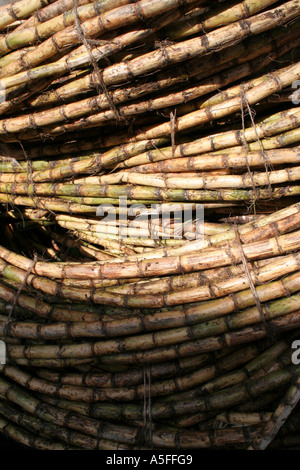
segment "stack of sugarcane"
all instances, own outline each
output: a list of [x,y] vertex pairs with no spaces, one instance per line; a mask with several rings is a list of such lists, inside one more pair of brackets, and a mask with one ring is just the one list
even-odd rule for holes
[[296,347],[300,338],[300,95],[300,0],[234,0],[230,2],[201,0],[22,0],[0,8],[0,340],[6,351],[6,364],[0,365],[0,432],[28,447],[40,449],[246,449],[297,448],[300,444],[299,413],[300,377]]

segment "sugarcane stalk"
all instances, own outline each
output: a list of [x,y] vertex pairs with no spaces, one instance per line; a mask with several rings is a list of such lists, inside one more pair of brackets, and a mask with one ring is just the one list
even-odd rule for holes
[[[186,105],[180,106],[176,109],[178,116],[205,106],[211,106],[238,95],[241,90],[235,89],[233,93],[222,92],[219,100],[217,95],[215,99],[204,100],[204,104],[198,105],[197,97],[205,95],[215,90],[225,86],[237,80],[246,77],[252,73],[266,67],[270,63],[278,58],[291,48],[290,43],[282,48],[275,51],[266,58],[259,58],[220,73],[204,81],[197,85],[169,95],[125,106],[120,106],[119,111],[123,116],[130,116],[151,111],[169,106],[173,106],[192,101],[190,106]],[[112,120],[114,117],[112,110],[95,113],[100,109],[95,99],[92,104],[94,109],[88,109],[93,115],[85,119],[85,127],[94,126],[103,122]],[[67,105],[63,107],[69,120],[74,117],[74,112],[68,113]],[[65,126],[66,130],[72,129],[76,129],[76,123]],[[258,80],[252,82],[256,85],[262,83]],[[82,115],[87,114],[83,108],[81,111]],[[55,132],[59,132],[59,128],[55,128]],[[62,120],[61,114],[57,119]],[[45,125],[42,122],[41,126]]]
[[[155,163],[137,166],[132,169],[132,171],[144,173],[148,174],[153,173],[169,173],[173,171],[181,172],[182,171],[207,171],[224,168],[240,168],[244,169],[248,165],[257,167],[264,166],[266,159],[270,165],[283,165],[291,163],[298,163],[298,147],[288,149],[266,150],[263,156],[259,150],[255,152],[247,151],[241,147],[235,152],[233,147],[233,152],[228,151],[220,152],[215,152],[211,154],[205,154],[202,156],[184,157],[173,159],[168,159]],[[95,181],[100,182],[100,176],[98,180],[88,177],[81,181],[93,183]],[[294,156],[295,157],[292,161],[288,160]],[[298,128],[296,133],[299,133]]]
[[[143,370],[136,368],[138,369],[131,369],[120,372],[114,372],[110,373],[101,371],[97,372],[88,372],[85,377],[78,372],[76,373],[60,373],[56,371],[44,369],[36,371],[37,376],[45,380],[55,383],[59,382],[59,375],[62,379],[61,384],[68,385],[81,386],[79,387],[87,386],[103,388],[113,388],[113,383],[117,387],[127,387],[135,385],[142,385],[144,381]],[[170,378],[175,377],[179,369],[183,375],[189,372],[193,372],[195,368],[203,366],[209,362],[210,356],[208,355],[200,355],[189,359],[190,360],[182,360],[177,363],[173,362],[155,364],[150,368],[152,381],[163,380],[170,377]]]
[[[98,113],[102,109],[109,108],[110,104],[104,93],[98,97],[85,99],[75,103],[67,104],[62,107],[41,112],[34,115],[23,116],[9,120],[10,126],[4,121],[5,128],[9,131],[11,125],[12,127],[12,132],[17,132],[22,129],[31,128],[33,118],[36,126],[41,127],[61,122],[67,122],[72,119],[87,115],[91,113],[93,116],[86,119],[86,125],[91,124],[91,125],[114,118],[114,110]],[[176,93],[134,104],[120,107],[119,112],[124,116],[140,113],[186,102],[206,94],[230,83],[246,76],[252,72],[259,70],[259,66],[261,59],[240,65],[213,77],[203,82],[196,86],[188,88]],[[121,92],[117,92],[111,95],[115,103],[122,103],[122,98],[128,101],[128,91],[122,90],[120,98],[116,100]],[[291,43],[275,52],[272,57],[268,56],[270,62],[276,59],[288,49],[291,48]],[[11,103],[7,102],[0,107],[4,111],[8,109]],[[140,87],[136,92],[136,96],[141,96]],[[227,99],[236,96],[236,92],[232,95],[228,95]],[[131,99],[135,99],[135,94],[132,93]],[[218,104],[218,100],[211,104]],[[266,60],[264,57],[264,67]],[[148,85],[145,90],[149,89]]]
[[[121,172],[110,175],[99,176],[97,182],[101,185],[113,185],[123,183],[127,184],[151,186],[162,188],[202,189],[205,188],[211,189],[224,188],[243,188],[255,186],[266,186],[269,184],[277,184],[287,182],[293,182],[298,181],[300,176],[299,167],[288,167],[282,170],[278,170],[267,172],[248,172],[241,175],[216,175],[210,176],[209,173],[196,176],[191,175],[188,178],[184,175],[175,176],[175,174],[169,173],[139,174],[135,172]],[[0,188],[1,192],[6,192],[1,185],[0,183]],[[263,156],[261,156],[264,166],[266,161]],[[37,189],[38,192],[40,187],[36,184]],[[16,184],[16,191],[18,191],[18,187]]]
[[[118,28],[132,24],[139,21],[143,18],[147,21],[148,19],[169,11],[181,5],[181,0],[175,0],[161,1],[155,0],[142,0],[137,5],[130,3],[99,14],[93,18],[84,21],[81,26],[84,36],[91,38],[98,37],[105,32]],[[22,62],[15,62],[7,66],[1,71],[0,76],[5,77],[15,74],[24,70],[24,64],[32,68],[57,54],[57,50],[61,50],[72,45],[81,44],[81,38],[75,25],[65,27],[65,28],[55,33],[36,48],[34,54],[29,52],[22,58]],[[187,0],[187,4],[193,3],[195,0]]]
[[[33,276],[30,275],[26,277],[29,284],[34,281],[34,287],[44,292],[59,297],[63,297],[67,296],[74,300],[86,300],[88,298],[97,303],[112,303],[116,305],[122,305],[126,302],[129,306],[138,305],[141,301],[141,306],[146,307],[152,303],[157,306],[164,306],[175,305],[182,302],[204,300],[212,297],[212,287],[207,288],[205,285],[197,288],[189,288],[184,292],[175,292],[162,295],[151,295],[151,289],[147,297],[143,295],[131,295],[125,291],[126,297],[119,295],[114,291],[114,296],[109,291],[103,292],[96,290],[89,291],[84,289],[80,292],[71,288],[65,288],[53,281],[45,280],[36,277],[33,281]],[[283,259],[280,259],[261,268],[259,273],[253,274],[254,283],[271,280],[272,276],[276,275],[278,268],[281,273],[286,272],[293,272],[298,266],[298,260],[291,255]],[[237,277],[219,284],[214,284],[213,293],[214,298],[222,295],[222,292],[233,292],[239,289],[239,285],[244,287],[247,283],[247,275],[240,275]],[[2,261],[3,275],[21,283],[26,276],[26,272],[24,273],[16,268],[5,268],[5,264]]]
[[[289,41],[288,40],[292,41],[297,31],[297,22],[290,27],[288,32],[280,33],[271,31],[269,37],[261,39],[256,37],[248,39],[245,43],[238,44],[222,51],[222,55],[216,52],[202,58],[201,65],[197,59],[193,59],[185,62],[184,67],[179,65],[172,68],[168,74],[158,72],[155,76],[156,80],[150,83],[141,79],[141,85],[147,83],[147,86],[127,87],[111,91],[115,103],[127,100],[130,96],[134,97],[138,92],[140,97],[148,93],[169,87],[174,84],[188,81],[196,75],[199,80],[204,78],[211,73],[211,69],[216,73],[233,66],[252,60],[261,55],[270,53],[275,46],[277,50]],[[55,104],[61,101],[69,100],[72,97],[80,93],[94,90],[96,81],[95,73],[92,73],[76,80],[69,84],[64,85],[54,91],[50,90],[41,96],[29,101],[28,106],[33,107],[46,106]]]
[[[261,83],[251,89],[244,92],[245,98],[250,105],[251,105],[291,84],[299,78],[299,64],[295,64],[275,72],[271,75],[266,75]],[[201,124],[229,115],[240,110],[241,106],[241,91],[239,96],[225,101],[219,104],[212,105],[178,118],[175,125],[176,131],[179,132],[195,126]],[[154,127],[149,128],[135,136],[139,139],[153,138],[158,137],[162,134],[171,134],[172,129],[170,123],[165,123]]]
[[38,0],[32,0],[28,1],[20,0],[19,1],[14,3],[15,4],[10,4],[4,7],[1,11],[1,15],[0,28],[1,30],[7,26],[15,22],[16,20],[25,18],[31,15],[34,11],[38,10],[42,7],[54,2],[49,0],[44,1]]
[[[228,355],[219,361],[220,365],[219,369],[213,364],[192,373],[186,374],[176,381],[172,380],[165,380],[152,383],[151,393],[152,397],[171,394],[166,400],[181,400],[187,396],[193,398],[202,392],[211,390],[211,392],[226,388],[226,383],[230,386],[240,383],[249,377],[243,368],[230,373],[229,371],[245,364],[246,370],[253,373],[276,359],[284,351],[290,346],[286,342],[280,342],[257,357],[258,349],[255,345],[246,346],[241,350]],[[31,390],[37,391],[47,395],[56,396],[63,399],[73,399],[73,401],[92,402],[107,402],[114,400],[130,401],[143,398],[144,394],[144,385],[142,384],[136,387],[130,382],[128,387],[107,388],[100,390],[90,385],[89,390],[85,387],[72,384],[55,384],[44,379],[42,380],[23,372],[15,367],[6,365],[3,371],[4,375],[19,384]],[[199,387],[200,383],[209,382],[217,376],[219,370],[224,370],[224,375],[214,381],[214,386],[210,389],[207,384],[203,387]],[[192,390],[185,394],[181,392],[188,389]],[[171,396],[176,391],[176,397]],[[50,376],[47,373],[43,376]],[[192,388],[196,386],[196,391]]]
[[[216,371],[208,380],[189,390],[183,391],[179,393],[173,393],[162,399],[165,403],[189,400],[200,396],[209,395],[233,386],[241,384],[250,379],[254,380],[262,377],[266,374],[272,373],[285,367],[290,367],[291,360],[285,360],[284,356],[290,346],[289,341],[275,342],[271,347],[263,349],[263,352],[257,351],[256,356],[253,358],[246,347],[239,349],[222,360],[221,361],[224,366],[222,373]],[[243,353],[245,351],[247,359],[238,358],[239,353]],[[233,369],[230,365],[230,360],[233,360],[236,368]],[[273,370],[275,365],[277,369]]]
[[[5,54],[14,49],[18,49],[28,45],[44,40],[58,32],[74,24],[75,22],[75,14],[73,8],[68,11],[65,11],[60,15],[39,24],[38,23],[35,27],[18,29],[6,35],[0,39],[0,54]],[[86,4],[86,5],[79,6],[77,11],[80,20],[85,21],[107,11],[130,3],[130,0],[106,0],[105,2],[101,1]]]
[[[225,26],[205,35],[206,40],[204,45],[203,38],[199,39],[198,38],[185,41],[175,47],[171,46],[161,49],[157,52],[144,55],[143,62],[140,58],[130,61],[125,68],[124,64],[118,64],[107,68],[103,73],[103,79],[106,85],[116,84],[143,73],[151,72],[154,68],[156,69],[160,66],[166,66],[183,60],[187,58],[187,53],[189,58],[206,54],[210,51],[229,46],[237,41],[241,41],[252,34],[257,34],[285,23],[295,18],[298,14],[299,4],[298,0],[292,0],[285,4],[266,13],[262,13],[247,20],[247,27],[243,29],[242,25],[243,21],[235,23]],[[63,61],[56,63],[52,63],[52,66],[31,68],[29,79],[28,72],[21,72],[15,76],[2,78],[0,84],[1,88],[7,88],[25,83],[40,78],[45,78],[53,73],[64,72],[72,68],[72,63],[68,61],[68,69]],[[89,54],[83,54],[82,59],[78,57],[74,60],[76,67],[86,65],[89,61]],[[93,51],[94,58],[99,61],[101,52],[96,48]],[[51,41],[49,46],[51,53],[56,53],[56,49]],[[64,42],[68,43],[67,35],[64,34]],[[43,52],[42,54],[43,61],[47,57]],[[39,61],[38,54],[34,60]],[[169,60],[164,59],[166,53]],[[29,60],[26,60],[27,65],[30,66]],[[16,73],[16,66],[12,71]],[[151,16],[153,15],[153,11],[151,7]],[[61,48],[62,44],[56,43]],[[140,0],[146,2],[146,5],[148,0]]]
[[[112,441],[106,440],[97,441],[97,439],[75,431],[70,431],[63,427],[50,423],[46,423],[42,420],[31,415],[20,411],[5,402],[0,401],[0,412],[1,416],[17,424],[29,432],[44,434],[46,438],[53,440],[57,438],[58,442],[63,441],[67,446],[67,450],[74,448],[78,449],[103,450],[126,450],[131,449],[131,446],[121,445]],[[38,441],[29,442],[29,445],[39,449]],[[59,445],[51,444],[50,448],[58,450]]]
[[[69,183],[13,183],[0,183],[0,193],[8,195],[20,195],[36,197],[65,196],[70,197],[115,198],[126,197],[131,200],[192,201],[215,201],[246,200],[251,199],[251,194],[256,195],[253,199],[264,198],[272,196],[276,198],[277,186],[267,189],[255,189],[248,173],[243,176],[229,176],[230,181],[226,185],[226,174],[220,177],[224,183],[214,183],[216,177],[196,178],[195,184],[192,184],[192,178],[188,178],[184,189],[179,189],[180,185],[175,181],[173,185],[170,177],[171,184],[166,185],[164,177],[160,179],[150,175],[146,177],[137,173],[123,173],[121,182],[114,184],[84,184],[73,185]],[[266,173],[258,173],[253,175],[259,186],[267,186],[271,180],[273,184],[290,181],[294,182],[299,180],[298,167]],[[289,186],[285,186],[285,190],[290,193],[289,195],[297,194],[297,186],[292,186],[289,192]],[[237,189],[227,189],[231,180]],[[206,178],[208,182],[208,189],[204,189]],[[119,177],[112,176],[110,180],[118,180]],[[252,187],[248,190],[238,188]],[[181,177],[174,180],[182,180]],[[282,197],[286,193],[282,191]]]
[[291,115],[283,116],[279,113],[275,114],[270,122],[266,120],[261,123],[256,123],[256,133],[252,126],[241,131],[230,131],[214,135],[176,146],[172,154],[172,147],[164,147],[161,149],[142,153],[134,157],[125,160],[125,162],[119,164],[119,169],[133,167],[154,162],[162,161],[167,159],[185,157],[192,156],[209,152],[214,152],[232,147],[240,146],[245,142],[248,144],[256,141],[257,137],[267,139],[272,136],[288,130],[298,128],[300,122],[297,107],[291,110]]
[[278,406],[275,411],[270,422],[266,425],[264,430],[262,436],[254,441],[252,445],[250,445],[249,449],[252,450],[256,448],[260,450],[265,450],[272,441],[292,411],[298,403],[300,398],[300,392],[299,388],[300,384],[299,377],[296,381],[296,383],[290,386],[284,399]]
[[[38,10],[35,15],[32,15],[16,28],[20,31],[23,29],[26,29],[47,21],[60,15],[66,11],[70,10],[73,6],[73,0],[56,0],[55,2],[48,5]],[[93,0],[78,0],[78,4],[79,6],[88,4],[93,2]]]
[[[38,407],[39,403],[43,402],[32,397],[21,389],[15,386],[9,391],[8,388],[8,383],[1,378],[0,380],[1,394],[6,396],[7,400],[11,401],[30,413],[36,412],[36,417],[43,419],[45,421],[61,426],[65,426],[64,420],[69,413],[46,404],[42,407]],[[133,444],[136,436],[137,431],[135,429],[118,425],[103,424],[94,419],[88,418],[78,415],[70,419],[67,426],[68,428],[96,437],[100,426],[104,426],[102,437],[107,438],[113,437],[112,441],[117,438],[119,442]]]
[[271,412],[246,413],[234,412],[229,412],[225,413],[221,413],[216,417],[216,421],[218,422],[237,425],[243,426],[244,425],[252,425],[257,424],[264,423],[269,421],[271,417]]
[[53,442],[39,437],[31,433],[26,431],[18,426],[11,424],[10,420],[6,420],[2,415],[0,418],[0,429],[2,433],[10,438],[15,440],[20,443],[26,446],[41,450],[69,450],[76,449],[78,448],[67,445],[62,444],[56,441]]
[[[271,95],[290,85],[299,78],[299,63],[264,76],[257,80],[256,85],[247,90],[247,87],[239,88],[239,92],[234,92],[234,97],[229,97],[227,101],[222,99],[211,105],[178,117],[175,123],[175,128],[176,132],[180,132],[209,122],[229,115],[240,110],[242,97],[251,105],[266,97]],[[62,134],[60,133],[83,128],[87,129],[94,126],[105,125],[106,119],[102,119],[102,113],[98,119],[98,114],[85,120],[87,122],[78,121],[62,126],[46,128],[51,135]],[[165,135],[171,135],[173,126],[168,122],[152,127],[147,127],[142,131],[135,135],[138,140],[143,139],[156,138]],[[4,127],[0,133],[15,132],[12,123],[5,132],[6,126],[6,122]],[[135,112],[135,106],[133,106],[132,112]],[[147,101],[147,109],[149,105]],[[34,121],[34,114],[32,117]]]
[[[151,440],[154,446],[159,446],[167,447],[176,441],[178,449],[189,447],[187,446],[208,448],[212,446],[212,442],[217,446],[222,446],[228,443],[244,442],[244,438],[243,433],[236,431],[225,432],[222,430],[216,431],[211,437],[210,441],[203,432],[196,432],[196,440],[191,432],[186,434],[172,431],[166,432],[155,430]],[[90,435],[96,437],[97,425],[97,421],[90,418],[84,418],[77,415],[70,418],[70,422],[68,422],[68,428],[74,429],[81,432],[84,430],[82,428],[84,423],[86,427],[84,434]],[[122,442],[133,444],[137,440],[138,429],[135,430],[135,439],[133,436],[133,428],[117,426],[117,425],[112,426],[104,425],[103,435],[108,434],[115,439],[118,434],[116,430],[121,428],[126,437],[122,437]],[[49,405],[44,404],[42,413],[37,410],[36,412],[37,416],[48,422],[52,423],[53,419],[49,413],[56,411],[57,418],[59,417],[60,424],[65,413],[62,410]],[[13,397],[15,401],[25,408],[24,400],[28,397],[21,391],[19,399],[15,399],[13,391],[9,392],[5,387],[5,383],[1,383],[3,391],[9,398]],[[43,403],[35,400],[34,405],[36,410],[38,403]],[[3,421],[1,417],[1,422]]]
[[9,64],[9,63],[19,59],[20,58],[27,52],[33,48],[35,46],[29,46],[29,47],[14,51],[0,58],[0,66],[3,67]]
[[[155,402],[152,407],[152,416],[155,418],[163,417],[167,418],[175,415],[181,415],[190,413],[201,412],[220,409],[229,407],[245,401],[259,395],[272,387],[272,385],[279,388],[283,383],[287,383],[292,379],[286,370],[281,369],[279,372],[272,373],[257,381],[247,381],[248,388],[243,383],[214,393],[209,396],[192,400],[190,402],[164,403]],[[120,411],[117,405],[113,406],[111,403],[108,408],[103,404],[95,404],[93,407],[92,415],[101,418],[108,418],[110,414],[110,409],[115,412],[115,416]],[[122,412],[132,419],[136,419],[141,416],[137,406],[131,405]],[[174,407],[173,411],[170,410]]]
[[[228,333],[220,337],[213,337],[205,339],[201,339],[201,342],[197,341],[188,341],[176,346],[158,347],[154,349],[145,351],[110,354],[101,357],[96,360],[104,366],[110,364],[127,365],[139,363],[140,364],[146,364],[160,362],[163,360],[170,360],[179,357],[184,357],[191,356],[195,354],[205,353],[213,351],[220,351],[226,343],[226,347],[236,347],[246,342],[257,341],[266,337],[267,333],[265,327],[256,325],[255,327],[248,327],[237,332]],[[278,333],[288,331],[299,327],[299,318],[297,312],[269,322],[271,328],[275,328]],[[32,359],[25,361],[25,363],[29,365]]]
[[[139,336],[128,336],[120,342],[120,340],[107,340],[90,343],[72,344],[64,345],[63,349],[59,346],[54,345],[30,346],[8,345],[8,349],[11,360],[13,360],[24,357],[24,348],[26,348],[26,358],[35,359],[65,357],[88,358],[109,355],[118,353],[121,342],[125,351],[140,351],[151,350],[186,342],[190,340],[191,336],[197,339],[202,338],[201,346],[205,347],[205,338],[211,340],[222,334],[231,334],[231,330],[239,330],[244,327],[261,321],[260,315],[257,308],[255,307],[250,310],[243,312],[243,314],[234,314],[229,328],[226,322],[226,319],[222,318],[186,328],[180,328],[172,330],[160,331],[154,334],[143,334]],[[277,301],[273,301],[273,308],[264,307],[270,318],[274,318],[290,314],[298,310],[299,313],[299,296],[296,295],[291,297],[291,301],[285,298],[283,302]],[[64,327],[63,338],[67,334]],[[280,308],[280,312],[278,314],[278,308]]]
[[[123,263],[115,262],[98,263],[93,265],[76,263],[68,265],[48,263],[37,262],[34,268],[33,272],[38,275],[55,278],[80,278],[82,277],[91,279],[112,278],[149,277],[164,274],[175,274],[179,273],[197,271],[214,267],[216,262],[219,267],[240,262],[240,252],[238,248],[231,243],[231,253],[227,253],[224,249],[215,249],[203,254],[202,259],[193,253],[181,256],[169,256],[164,259],[147,259],[143,260],[139,263],[127,261]],[[249,261],[278,255],[291,250],[296,250],[299,246],[298,233],[297,231],[290,234],[274,237],[264,241],[244,245],[243,249],[246,257]],[[23,256],[17,255],[0,246],[0,257],[15,266],[28,271],[31,267],[32,261]]]
[[215,10],[210,11],[204,15],[202,21],[199,22],[198,17],[194,21],[189,20],[189,24],[178,25],[178,27],[174,29],[166,29],[171,39],[179,39],[197,33],[201,33],[216,29],[217,28],[226,24],[247,18],[277,2],[273,0],[267,0],[263,1],[258,4],[255,0],[249,0],[243,3],[235,5],[229,8],[218,8]]

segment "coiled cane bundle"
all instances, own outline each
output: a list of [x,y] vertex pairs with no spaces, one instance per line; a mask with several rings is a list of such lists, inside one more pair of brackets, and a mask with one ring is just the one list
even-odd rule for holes
[[5,364],[0,366],[0,433],[34,449],[144,450],[149,449],[245,449],[298,448],[299,442],[300,371],[295,350],[300,333],[300,122],[299,1],[249,0],[218,1],[194,0],[42,0],[21,0],[0,8],[0,339],[5,348]]

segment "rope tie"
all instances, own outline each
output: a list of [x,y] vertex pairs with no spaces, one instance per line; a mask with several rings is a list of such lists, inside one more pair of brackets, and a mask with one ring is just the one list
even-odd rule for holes
[[255,301],[256,306],[260,316],[261,321],[264,327],[267,334],[270,338],[275,339],[275,333],[273,329],[270,324],[268,324],[263,308],[258,295],[249,269],[248,264],[244,251],[238,230],[236,224],[234,224],[235,238],[237,242],[243,266],[248,279],[250,288]]
[[[95,41],[87,39],[81,26],[80,20],[78,12],[78,0],[74,0],[74,6],[75,26],[78,36],[85,47],[87,51],[96,76],[98,81],[96,85],[98,94],[104,93],[108,101],[110,107],[117,121],[121,121],[122,118],[106,86],[96,60],[92,52],[92,48],[90,47],[90,43],[94,44]],[[98,84],[100,84],[100,89]]]

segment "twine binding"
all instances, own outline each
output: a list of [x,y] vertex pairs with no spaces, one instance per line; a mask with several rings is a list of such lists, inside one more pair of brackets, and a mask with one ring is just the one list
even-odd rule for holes
[[256,306],[260,316],[261,321],[263,325],[267,335],[273,339],[275,338],[275,331],[267,321],[263,308],[258,295],[255,288],[250,271],[248,267],[248,263],[244,252],[240,236],[237,226],[234,224],[235,237],[240,253],[243,266],[248,279],[250,288],[255,301]]
[[[91,41],[86,38],[83,29],[82,29],[78,12],[78,0],[74,0],[74,6],[75,26],[78,36],[85,47],[87,51],[96,76],[98,81],[96,85],[98,94],[101,94],[101,90],[104,93],[108,101],[110,107],[114,115],[117,122],[121,121],[122,117],[116,107],[111,95],[108,90],[102,77],[101,71],[93,54],[92,49],[90,46],[90,43],[96,43],[92,39]],[[100,91],[98,84],[101,88]]]

